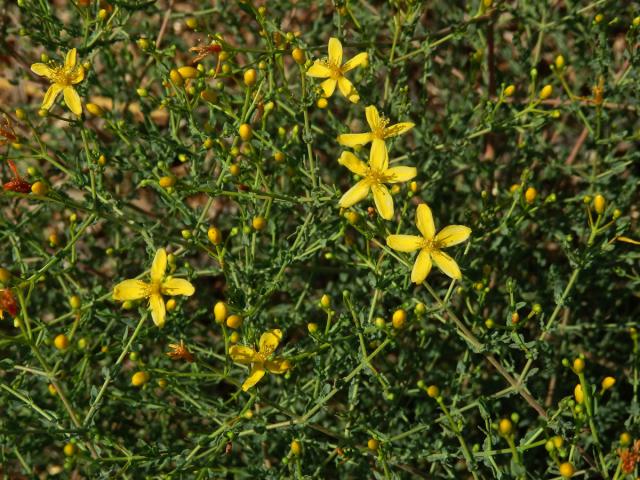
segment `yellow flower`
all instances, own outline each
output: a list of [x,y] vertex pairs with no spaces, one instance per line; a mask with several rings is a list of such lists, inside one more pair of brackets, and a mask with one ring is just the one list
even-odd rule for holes
[[333,94],[337,85],[340,91],[347,99],[353,103],[357,103],[360,98],[352,83],[344,76],[344,74],[368,61],[368,56],[367,52],[358,54],[350,60],[342,64],[342,59],[343,55],[341,42],[337,39],[332,37],[329,41],[328,48],[328,59],[316,60],[307,72],[307,76],[318,78],[326,78],[320,85],[326,97],[331,97]]
[[163,295],[174,296],[180,295],[191,296],[195,291],[193,286],[188,280],[169,277],[165,277],[167,262],[167,255],[165,249],[159,249],[156,253],[151,269],[150,276],[150,283],[134,279],[126,280],[115,286],[113,294],[114,299],[120,301],[129,301],[143,299],[148,299],[153,321],[160,328],[164,326],[166,317],[166,310]]
[[53,64],[49,65],[42,63],[35,63],[31,66],[31,70],[38,75],[46,77],[51,83],[51,84],[44,97],[41,109],[49,110],[55,101],[58,95],[63,92],[65,102],[71,111],[78,116],[82,114],[82,107],[80,97],[73,85],[80,83],[84,78],[85,72],[82,66],[76,64],[76,49],[71,49],[66,56],[64,65],[57,65]]
[[363,178],[344,194],[339,202],[340,207],[348,208],[363,199],[372,191],[376,208],[382,218],[389,220],[393,217],[394,209],[393,199],[384,183],[392,183],[405,182],[415,177],[417,173],[416,168],[405,166],[388,167],[388,155],[383,143],[373,143],[370,153],[369,166],[363,162],[350,152],[343,152],[338,161],[352,172]]
[[245,365],[253,365],[249,376],[242,385],[242,390],[246,392],[260,381],[267,371],[277,374],[284,374],[290,367],[290,363],[286,360],[279,358],[269,359],[278,346],[282,337],[282,332],[278,329],[274,329],[263,333],[259,341],[259,350],[257,351],[250,347],[237,345],[234,345],[230,348],[229,353],[233,361]]
[[379,148],[382,147],[386,150],[385,139],[403,134],[415,126],[410,122],[402,122],[394,125],[388,126],[389,120],[380,115],[376,107],[372,105],[365,108],[365,112],[367,121],[372,131],[366,133],[344,134],[338,136],[337,140],[342,145],[353,147],[364,145],[373,141],[373,147]]
[[459,225],[449,225],[436,234],[434,221],[430,208],[425,204],[420,204],[417,209],[416,216],[416,225],[422,236],[404,235],[391,235],[387,237],[387,245],[395,250],[403,252],[412,252],[420,250],[413,268],[410,281],[420,284],[425,280],[431,269],[433,262],[448,276],[454,279],[461,279],[461,273],[456,261],[440,249],[461,243],[467,240],[471,232],[468,227]]

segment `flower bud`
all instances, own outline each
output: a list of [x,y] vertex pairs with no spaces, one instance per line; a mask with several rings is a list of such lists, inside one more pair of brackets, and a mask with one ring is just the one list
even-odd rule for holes
[[304,64],[306,60],[306,56],[305,51],[299,48],[294,48],[292,51],[292,56],[295,62],[300,65]]
[[245,71],[243,77],[244,82],[247,87],[251,87],[256,84],[257,77],[257,73],[255,69],[252,68]]
[[243,141],[247,141],[251,139],[253,134],[252,129],[252,128],[249,124],[245,123],[239,126],[238,134]]
[[548,98],[552,95],[553,91],[553,89],[552,85],[545,85],[540,92],[540,96],[539,94],[541,100],[544,100]]
[[139,387],[143,385],[149,381],[150,377],[149,373],[144,371],[137,371],[131,378],[131,384],[135,387]]
[[67,349],[69,345],[69,341],[68,337],[64,334],[58,334],[54,339],[54,346],[59,350],[65,350]]
[[214,316],[215,322],[220,324],[224,322],[228,315],[228,311],[226,303],[222,301],[218,301],[214,306],[213,312]]
[[103,117],[105,112],[104,111],[99,105],[92,103],[88,103],[85,105],[88,112],[92,115],[98,117]]
[[594,209],[598,215],[602,215],[604,213],[606,206],[606,201],[604,197],[602,195],[598,194],[599,195],[596,195],[593,201],[593,205]]
[[573,362],[573,369],[576,374],[579,374],[583,372],[585,367],[585,363],[583,359],[581,358],[575,358]]
[[219,245],[222,241],[222,235],[219,229],[213,226],[208,229],[207,234],[209,241],[214,245]]
[[184,67],[179,67],[177,70],[179,74],[182,79],[190,79],[197,78],[199,74],[198,70],[195,68],[191,66],[182,66]]
[[499,421],[498,429],[501,435],[506,436],[510,435],[512,433],[513,429],[513,425],[511,421],[511,420],[504,418]]
[[607,376],[602,381],[602,388],[603,390],[607,390],[611,388],[615,385],[616,381],[615,377]]
[[574,389],[574,395],[575,399],[578,404],[582,404],[584,401],[584,393],[581,384],[577,384]]

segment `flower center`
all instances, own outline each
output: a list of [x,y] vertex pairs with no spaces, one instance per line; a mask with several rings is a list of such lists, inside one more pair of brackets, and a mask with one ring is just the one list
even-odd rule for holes
[[322,62],[326,67],[330,69],[331,73],[330,74],[330,78],[336,80],[342,76],[342,73],[341,66],[334,62],[330,62],[328,58],[324,58],[323,57]]
[[51,79],[53,83],[65,86],[71,85],[73,80],[77,75],[77,67],[70,68],[63,65],[59,66],[52,67],[52,75]]
[[367,174],[367,177],[371,184],[377,184],[386,183],[387,178],[385,174],[383,172],[370,167]]
[[149,295],[152,295],[161,294],[162,285],[161,282],[152,282],[149,286]]
[[391,121],[383,116],[380,116],[378,123],[375,126],[372,131],[373,134],[376,138],[383,139],[385,138],[385,131],[387,127],[387,126],[390,122]]
[[423,238],[423,240],[420,248],[423,250],[426,250],[430,252],[433,251],[439,250],[439,247],[436,241],[432,239]]

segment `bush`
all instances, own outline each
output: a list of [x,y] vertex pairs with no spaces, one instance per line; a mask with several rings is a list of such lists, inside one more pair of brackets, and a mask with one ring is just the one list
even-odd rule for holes
[[151,0],[6,2],[0,12],[1,173],[3,181],[0,244],[1,379],[0,470],[5,478],[44,478],[58,474],[76,478],[569,478],[635,478],[640,451],[638,315],[638,216],[638,96],[640,19],[629,2],[401,1],[158,2]]

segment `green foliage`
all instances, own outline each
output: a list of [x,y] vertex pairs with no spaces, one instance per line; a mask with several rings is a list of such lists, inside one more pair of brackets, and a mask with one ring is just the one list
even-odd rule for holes
[[[639,24],[630,2],[457,1],[213,2],[0,0],[0,111],[6,115],[0,149],[0,174],[6,187],[0,194],[0,305],[5,315],[0,324],[0,471],[5,478],[45,477],[59,471],[85,478],[554,478],[571,466],[585,478],[636,478],[620,461],[620,433],[640,436],[638,319],[639,310],[638,190]],[[367,160],[370,146],[352,149],[338,144],[339,134],[368,131],[364,107],[374,105],[392,121],[416,123],[408,133],[386,140],[391,165],[416,166],[417,178],[392,188],[396,214],[388,222],[379,217],[371,195],[348,210],[338,208],[340,197],[359,180],[337,161],[344,150]],[[415,254],[394,251],[385,244],[389,234],[416,234],[415,211],[424,201],[431,207],[437,229],[454,224],[471,227],[469,242],[446,249],[462,269],[462,280],[451,280],[434,266],[424,285],[410,283]],[[128,278],[147,279],[156,250],[169,252],[168,273],[192,282],[195,295],[174,297],[163,329],[153,325],[146,300],[123,303],[112,298],[115,285]],[[48,113],[39,107],[49,81],[28,69],[45,54],[59,64],[73,47],[86,74],[75,86],[85,109],[81,118],[71,113],[60,96]],[[367,51],[368,63],[347,73],[361,99],[354,105],[336,89],[324,109],[320,81],[305,75],[314,60],[325,58],[330,36],[342,41],[345,60]],[[254,388],[241,390],[250,369],[233,361],[228,352],[233,343],[256,348],[262,333],[279,328],[284,336],[275,354],[293,367],[281,375],[268,373]],[[214,320],[212,308],[219,300],[244,321],[237,330]],[[182,341],[195,360],[169,358],[166,352]],[[185,69],[195,55],[194,46],[206,53],[192,79]],[[31,190],[19,190],[10,161]],[[256,83],[244,84],[244,72],[256,69]],[[250,140],[238,136],[244,123],[253,127]],[[308,61],[297,64],[291,55],[301,48]],[[572,371],[575,357],[585,360],[584,372]],[[405,324],[391,318],[399,308],[406,312]],[[600,388],[607,375],[617,380],[611,389]],[[580,383],[584,399],[577,404],[573,391]],[[219,229],[222,241],[211,241],[212,227]]]

